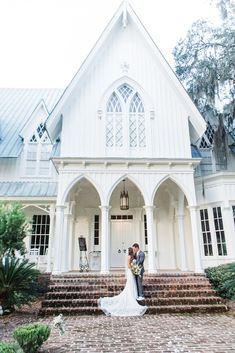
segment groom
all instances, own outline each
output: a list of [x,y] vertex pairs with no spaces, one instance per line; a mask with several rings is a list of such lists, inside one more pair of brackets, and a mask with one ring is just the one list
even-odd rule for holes
[[145,256],[144,252],[140,250],[139,245],[140,244],[134,243],[132,246],[134,254],[134,258],[136,259],[136,264],[140,267],[141,271],[140,270],[140,275],[136,276],[135,275],[136,279],[138,295],[137,300],[142,301],[140,300],[144,300],[143,287],[143,283],[144,265]]

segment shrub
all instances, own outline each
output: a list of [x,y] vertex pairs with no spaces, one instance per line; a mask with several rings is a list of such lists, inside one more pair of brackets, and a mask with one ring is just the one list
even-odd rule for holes
[[235,263],[232,263],[228,264],[222,265],[215,267],[207,268],[205,271],[209,279],[213,286],[219,293],[222,297],[230,299],[235,299]]
[[13,336],[17,341],[19,345],[25,353],[33,353],[37,352],[38,348],[43,344],[43,342],[47,340],[50,334],[50,328],[48,325],[35,323],[36,324],[32,324],[21,326],[14,330],[13,335]]
[[28,226],[25,214],[23,213],[19,204],[6,204],[0,203],[0,257],[7,255],[15,256],[15,251],[18,251],[22,256],[26,252],[24,240],[28,233]]
[[40,287],[38,283],[38,277],[40,273],[37,269],[33,268],[35,264],[29,263],[28,259],[17,259],[11,256],[7,256],[0,259],[0,304],[3,308],[4,311],[14,311],[14,306],[19,307],[24,304],[28,304],[40,295]]
[[0,342],[0,352],[3,353],[16,353],[20,351],[18,350],[17,349],[17,348],[15,344],[9,343]]

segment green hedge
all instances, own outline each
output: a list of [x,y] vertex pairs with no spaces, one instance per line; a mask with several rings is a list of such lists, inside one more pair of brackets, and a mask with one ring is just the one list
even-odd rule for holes
[[232,263],[231,263],[214,267],[207,268],[205,271],[209,279],[213,286],[223,298],[234,299],[235,299],[235,262],[234,262]]
[[18,328],[14,330],[13,335],[14,338],[22,349],[24,353],[33,353],[37,352],[38,348],[47,340],[50,334],[50,328],[48,325],[35,323],[36,324],[30,324],[18,327]]
[[18,353],[22,352],[22,350],[16,347],[16,345],[12,343],[0,342],[0,353]]

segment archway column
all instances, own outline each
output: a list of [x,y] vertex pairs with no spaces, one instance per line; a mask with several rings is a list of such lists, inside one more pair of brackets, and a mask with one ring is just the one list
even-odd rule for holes
[[50,215],[49,213],[50,219],[50,224],[49,239],[48,250],[47,259],[47,263],[46,272],[49,273],[51,272],[51,260],[53,256],[54,239],[55,225],[55,205],[51,205],[50,208]]
[[177,218],[179,236],[180,252],[180,270],[183,271],[187,271],[188,269],[187,264],[186,253],[185,238],[184,219],[185,218],[184,214],[177,214],[176,218]]
[[199,239],[198,225],[197,218],[197,207],[195,206],[189,206],[191,222],[192,232],[193,249],[194,257],[195,272],[198,273],[202,273],[204,272],[202,267],[201,256],[200,246]]
[[64,214],[64,224],[63,228],[62,245],[62,249],[61,254],[62,252],[61,263],[61,272],[68,272],[69,270],[69,260],[71,249],[71,237],[70,226],[72,214],[70,214],[67,210]]
[[109,215],[109,211],[111,207],[106,205],[103,205],[99,206],[101,210],[101,266],[100,273],[103,274],[108,274],[109,272],[109,244],[110,234]]
[[155,207],[154,205],[145,205],[144,208],[146,212],[147,225],[148,243],[148,272],[151,273],[155,273],[157,272],[156,263],[156,237],[156,233],[153,224],[154,224],[153,219],[153,214]]
[[61,272],[61,262],[63,254],[63,236],[64,216],[64,210],[66,206],[64,205],[57,205],[56,208],[56,228],[54,240],[55,248],[54,255],[54,259],[53,274],[60,274]]

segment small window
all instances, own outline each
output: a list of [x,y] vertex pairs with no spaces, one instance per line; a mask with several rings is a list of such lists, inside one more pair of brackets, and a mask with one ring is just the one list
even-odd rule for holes
[[208,211],[207,209],[201,209],[200,212],[201,226],[203,241],[204,251],[204,255],[207,256],[213,256],[212,238],[211,235],[209,222]]
[[221,207],[214,207],[213,210],[214,223],[216,239],[217,244],[218,254],[220,256],[226,256],[227,254],[227,248],[226,244],[225,235],[222,216]]
[[205,132],[201,139],[200,146],[200,148],[202,148],[206,149],[211,147],[213,143],[214,135],[214,130],[211,125],[208,121],[206,130]]
[[133,220],[133,215],[111,215],[111,220]]
[[30,139],[28,144],[26,146],[26,175],[35,176],[35,175],[44,176],[49,176],[51,168],[51,164],[50,157],[52,149],[52,145],[49,140],[44,124],[40,123],[38,127]]
[[99,245],[99,215],[95,215],[94,218],[94,245]]
[[144,216],[144,231],[145,245],[148,245],[148,241],[147,226],[147,218],[145,214]]
[[33,216],[32,225],[32,231],[30,249],[38,249],[39,256],[40,255],[45,255],[46,253],[46,249],[48,248],[49,240],[50,220],[50,216],[48,215],[35,215]]

